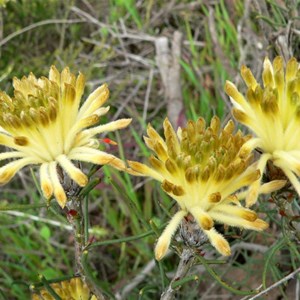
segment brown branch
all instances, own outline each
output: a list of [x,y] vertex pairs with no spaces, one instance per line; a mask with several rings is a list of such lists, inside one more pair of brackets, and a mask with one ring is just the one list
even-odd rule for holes
[[184,248],[181,255],[179,264],[176,273],[174,277],[166,289],[161,296],[160,300],[170,300],[174,299],[176,291],[181,287],[174,288],[173,290],[172,285],[173,283],[184,278],[190,269],[194,262],[195,257],[192,249],[188,248]]
[[291,273],[275,283],[267,288],[261,292],[250,298],[247,299],[252,300],[259,298],[267,293],[271,290],[282,284],[288,280],[293,279],[299,272],[300,274],[300,268],[297,269]]
[[183,102],[181,89],[180,76],[180,60],[181,52],[182,34],[177,31],[173,34],[172,48],[170,51],[168,44],[168,39],[165,37],[161,37],[155,40],[156,52],[156,60],[162,79],[164,87],[164,93],[165,99],[167,103],[167,111],[168,117],[170,121],[175,127],[183,125],[186,121],[183,111]]

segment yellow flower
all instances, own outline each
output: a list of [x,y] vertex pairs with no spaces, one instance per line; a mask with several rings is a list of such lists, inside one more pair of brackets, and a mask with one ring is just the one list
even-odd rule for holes
[[98,126],[101,115],[108,113],[109,107],[102,107],[109,95],[109,90],[105,84],[98,88],[80,105],[81,98],[84,91],[85,79],[81,72],[77,77],[66,68],[60,73],[53,65],[49,73],[49,78],[42,77],[37,79],[33,74],[21,79],[13,78],[14,95],[12,98],[0,90],[0,144],[13,149],[13,151],[0,153],[0,160],[16,158],[0,168],[0,184],[5,184],[24,166],[33,164],[40,165],[40,183],[44,195],[48,200],[53,194],[62,208],[65,206],[67,199],[66,194],[61,184],[57,171],[58,165],[80,186],[87,185],[88,177],[71,161],[80,161],[103,165],[108,164],[118,169],[125,169],[125,165],[121,160],[110,154],[99,150],[99,142],[94,135],[126,127],[132,119],[122,119]]
[[[264,171],[267,161],[271,160],[275,166],[281,169],[293,185],[300,196],[300,184],[297,177],[300,175],[300,141],[299,137],[300,131],[300,75],[299,64],[294,57],[288,61],[285,69],[282,57],[276,57],[272,64],[267,57],[264,62],[264,67],[262,75],[263,87],[257,82],[250,70],[246,66],[242,66],[241,70],[241,74],[248,88],[245,98],[231,82],[227,82],[225,86],[226,93],[230,96],[234,105],[233,114],[237,120],[248,127],[255,133],[256,137],[246,143],[243,147],[247,152],[250,149],[259,148],[262,153],[258,162],[257,166],[261,173]],[[256,202],[258,191],[260,187],[260,180],[257,180],[250,188],[246,199],[247,205],[250,206]]]
[[[97,300],[96,296],[91,294],[89,289],[87,285],[78,277],[74,278],[70,279],[72,280],[63,281],[59,283],[54,283],[50,285],[51,287],[55,292],[55,293],[59,295],[62,300]],[[54,298],[47,290],[43,288],[36,293],[32,294],[32,300],[54,300]]]
[[223,255],[230,256],[230,246],[223,236],[214,229],[214,221],[228,225],[247,229],[262,230],[268,227],[267,223],[257,217],[255,212],[241,206],[236,192],[243,187],[249,185],[260,177],[260,172],[249,165],[252,158],[251,152],[241,154],[240,149],[250,137],[242,135],[240,131],[234,134],[234,123],[230,120],[224,129],[220,129],[220,120],[215,116],[211,121],[210,125],[207,129],[203,118],[199,118],[197,122],[189,121],[186,127],[176,133],[167,118],[164,122],[164,132],[165,140],[149,125],[147,131],[148,137],[145,137],[146,145],[157,154],[148,158],[152,167],[136,162],[128,162],[131,168],[142,175],[151,177],[161,182],[164,191],[177,201],[181,209],[173,217],[158,240],[155,250],[156,259],[160,260],[165,254],[170,244],[171,238],[183,218],[189,213],[193,216],[208,237],[212,245]]

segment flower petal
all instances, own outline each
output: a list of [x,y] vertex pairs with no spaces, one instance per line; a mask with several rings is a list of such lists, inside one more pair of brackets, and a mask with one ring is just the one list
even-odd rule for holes
[[79,119],[89,116],[91,114],[105,103],[109,96],[109,92],[107,84],[103,84],[98,88],[90,94],[86,101],[84,102],[79,111],[78,116]]
[[83,131],[83,135],[86,135],[91,137],[95,135],[100,133],[113,131],[127,127],[130,123],[131,123],[132,119],[121,119],[101,125],[88,129]]
[[195,219],[198,223],[201,228],[206,231],[211,229],[214,225],[214,223],[212,217],[211,218],[210,213],[205,212],[201,207],[198,206],[196,207],[189,208],[190,213],[194,216]]
[[19,158],[24,157],[27,155],[23,153],[18,151],[7,151],[9,152],[0,153],[0,161],[3,160],[9,159],[10,158]]
[[165,255],[168,249],[173,235],[177,229],[182,219],[187,215],[187,211],[180,210],[174,215],[168,224],[159,238],[156,245],[155,250],[155,257],[158,261],[162,259]]
[[[262,220],[258,219],[254,221],[249,221],[243,218],[233,214],[229,215],[228,215],[223,212],[215,210],[214,210],[210,212],[210,216],[215,220],[221,223],[226,224],[230,226],[247,229],[255,230],[260,231],[267,228],[268,224]],[[250,213],[249,216],[250,218]]]
[[249,104],[244,97],[237,89],[235,85],[231,82],[230,81],[226,81],[225,86],[225,91],[227,94],[231,99],[234,104],[238,109],[242,109],[245,112],[249,113],[252,109]]
[[58,177],[57,170],[57,162],[54,161],[49,163],[49,172],[50,180],[51,180],[54,191],[54,194],[57,201],[61,207],[62,208],[64,208],[67,201],[67,197]]
[[53,194],[53,188],[52,183],[49,176],[49,163],[43,163],[40,168],[40,183],[43,194],[48,201]]
[[213,228],[209,230],[205,230],[205,232],[207,235],[211,243],[222,255],[226,256],[230,256],[231,254],[231,252],[229,244],[223,236],[214,229],[216,228]]
[[75,167],[73,163],[68,159],[66,155],[59,155],[56,159],[57,161],[62,167],[70,177],[73,180],[80,186],[82,187],[86,185],[88,181],[88,179],[87,177],[79,168]]
[[72,149],[68,156],[69,160],[75,160],[88,162],[96,164],[103,165],[107,164],[116,158],[114,156],[103,151],[87,147],[78,147],[73,149]]
[[226,204],[221,203],[213,207],[209,212],[211,214],[212,212],[216,212],[222,214],[230,216],[233,218],[238,217],[236,218],[241,218],[252,222],[256,220],[257,218],[257,214],[252,210],[239,206],[234,205]]
[[36,160],[33,158],[29,157],[25,157],[18,160],[16,160],[7,164],[0,168],[0,185],[5,184],[11,180],[17,172],[25,166],[28,165],[36,163]]
[[140,175],[145,176],[149,176],[161,182],[164,180],[164,177],[160,174],[151,168],[144,164],[138,162],[132,161],[127,161],[131,169],[136,172]]
[[[246,199],[246,206],[249,207],[256,203],[261,185],[261,178],[255,181],[250,185]],[[268,160],[272,157],[272,155],[268,153],[264,153],[266,154],[262,154],[258,162],[257,167],[257,168],[261,173],[262,174],[264,170]]]
[[288,178],[295,189],[297,192],[299,196],[300,194],[300,183],[296,175],[282,164],[281,168],[284,173]]

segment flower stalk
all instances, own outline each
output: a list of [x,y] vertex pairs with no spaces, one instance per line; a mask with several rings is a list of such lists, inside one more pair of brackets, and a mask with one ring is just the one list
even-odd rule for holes
[[191,248],[185,247],[182,252],[180,256],[180,261],[177,268],[175,275],[171,281],[168,286],[162,294],[160,299],[163,300],[170,300],[175,299],[176,292],[180,289],[180,285],[175,288],[173,288],[174,283],[184,278],[188,273],[190,269],[193,265],[195,260],[194,252]]
[[81,188],[78,186],[74,188],[69,188],[77,184],[71,182],[71,183],[65,185],[64,188],[67,195],[70,195],[67,202],[67,218],[73,230],[72,230],[74,242],[75,274],[81,277],[87,285],[90,291],[96,296],[98,300],[104,300],[105,298],[100,288],[91,278],[88,273],[86,275],[86,269],[83,262],[84,252],[88,242],[88,226],[89,226],[87,218],[88,210],[88,199],[85,199],[88,197],[87,193],[83,193]]

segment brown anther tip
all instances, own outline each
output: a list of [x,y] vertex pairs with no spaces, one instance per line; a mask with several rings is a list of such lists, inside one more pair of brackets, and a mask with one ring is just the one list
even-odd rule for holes
[[213,220],[209,217],[205,216],[202,216],[199,220],[199,222],[201,226],[204,230],[210,230],[214,225],[214,224]]
[[215,192],[217,193],[213,193],[208,196],[208,201],[212,203],[218,203],[221,199],[222,197],[220,192]]
[[163,180],[162,184],[161,185],[162,189],[166,192],[168,193],[172,192],[173,188],[174,185],[170,182],[166,180]]
[[27,137],[21,136],[17,136],[19,137],[14,137],[14,143],[19,146],[27,146],[29,143],[29,141]]
[[251,222],[255,222],[253,221],[257,220],[257,214],[253,211],[247,211],[247,210],[243,212],[242,217],[246,220]]
[[185,192],[182,186],[174,185],[173,190],[172,188],[172,193],[176,196],[182,196],[186,193]]

